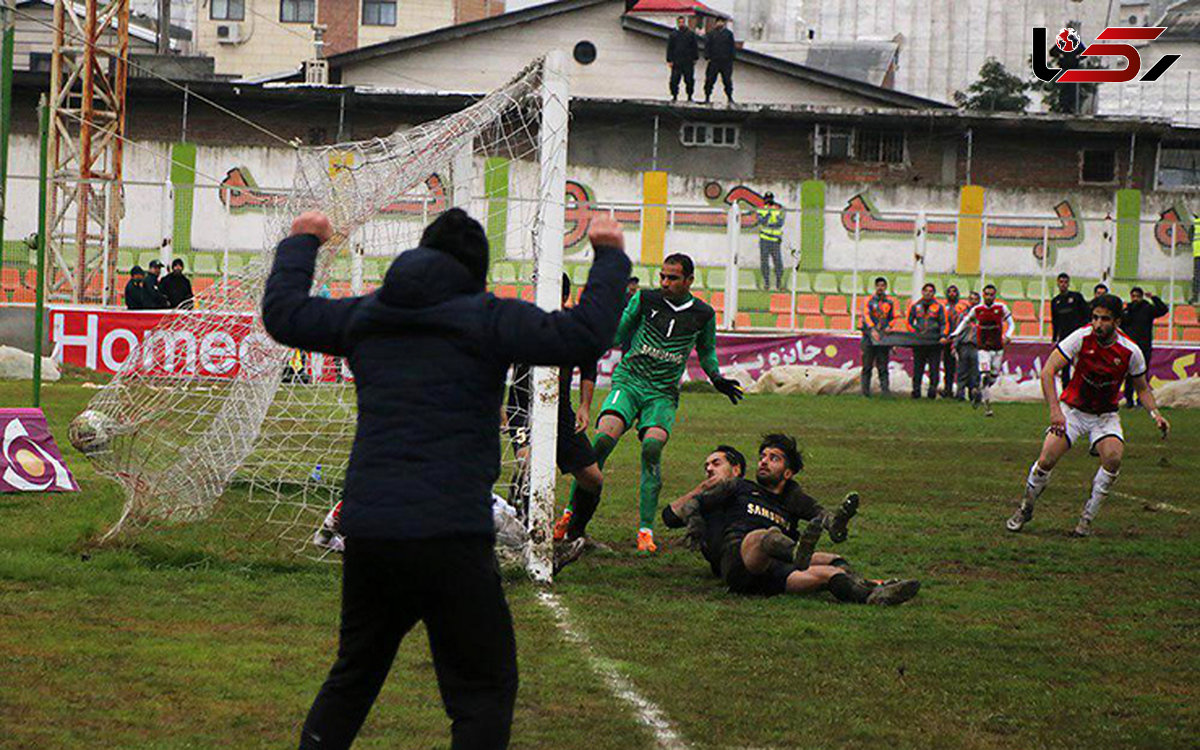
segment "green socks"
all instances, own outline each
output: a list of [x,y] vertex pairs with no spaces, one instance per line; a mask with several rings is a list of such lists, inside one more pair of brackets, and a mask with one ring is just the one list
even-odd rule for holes
[[640,489],[640,528],[647,529],[652,529],[657,511],[658,499],[662,484],[661,473],[661,459],[664,443],[656,439],[647,438],[642,441],[641,463],[642,467]]

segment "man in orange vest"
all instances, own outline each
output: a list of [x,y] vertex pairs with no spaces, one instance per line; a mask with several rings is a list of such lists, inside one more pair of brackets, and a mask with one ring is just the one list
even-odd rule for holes
[[912,390],[912,398],[919,399],[921,395],[921,386],[925,370],[929,369],[929,386],[927,394],[930,399],[936,398],[939,379],[939,356],[942,350],[941,342],[945,340],[946,310],[935,297],[936,289],[932,283],[925,283],[922,288],[922,297],[910,306],[908,314],[908,323],[915,336],[923,342],[912,346],[914,364]]
[[957,326],[962,317],[971,306],[967,301],[960,298],[960,294],[956,285],[950,284],[946,289],[946,297],[944,304],[946,315],[946,326],[944,334],[947,338],[942,350],[942,365],[944,373],[944,386],[942,390],[942,397],[947,398],[953,397],[957,371],[957,366],[954,342],[949,341],[949,335]]
[[887,296],[887,279],[878,276],[875,280],[875,294],[864,301],[862,330],[863,334],[861,345],[862,355],[862,370],[861,379],[863,396],[870,397],[871,369],[876,368],[879,375],[880,393],[885,396],[889,394],[889,382],[888,369],[890,346],[880,345],[882,337],[890,332],[895,316],[893,303]]

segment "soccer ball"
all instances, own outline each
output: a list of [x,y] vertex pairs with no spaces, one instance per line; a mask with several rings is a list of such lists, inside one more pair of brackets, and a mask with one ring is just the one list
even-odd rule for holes
[[107,449],[114,434],[116,425],[110,417],[102,412],[90,409],[82,412],[72,421],[69,427],[69,440],[75,448],[86,455],[103,451]]

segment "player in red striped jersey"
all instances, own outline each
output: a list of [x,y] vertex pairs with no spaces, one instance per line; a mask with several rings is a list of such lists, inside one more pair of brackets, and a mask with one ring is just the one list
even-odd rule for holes
[[[1123,455],[1124,441],[1118,410],[1122,387],[1127,376],[1131,379],[1141,401],[1165,439],[1170,429],[1170,423],[1158,412],[1153,392],[1148,384],[1146,363],[1138,346],[1118,330],[1123,308],[1121,299],[1108,293],[1092,300],[1091,324],[1075,331],[1057,344],[1040,374],[1043,394],[1050,407],[1050,422],[1040,455],[1029,471],[1023,501],[1005,525],[1009,531],[1018,532],[1032,518],[1034,502],[1047,485],[1054,466],[1076,441],[1086,437],[1092,454],[1100,457],[1100,466],[1093,480],[1091,492],[1073,536],[1091,535],[1091,524],[1118,475]],[[1059,372],[1069,364],[1073,367],[1072,376],[1060,399],[1055,383]]]
[[[1000,376],[1003,362],[1004,348],[1010,343],[1015,330],[1015,322],[1011,312],[1004,303],[996,300],[996,286],[988,284],[982,289],[983,301],[965,314],[958,325],[945,341],[952,341],[970,325],[975,324],[977,331],[978,357],[980,376],[980,389],[978,394],[985,406],[985,416],[994,416],[991,404],[991,388]],[[978,405],[978,401],[973,400],[973,405]]]

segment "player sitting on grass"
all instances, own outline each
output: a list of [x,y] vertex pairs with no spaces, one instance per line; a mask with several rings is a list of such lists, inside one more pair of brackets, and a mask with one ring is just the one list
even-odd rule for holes
[[[722,478],[724,470],[716,467],[698,488],[663,509],[663,522],[669,527],[680,528],[696,513],[704,517],[708,528],[704,533],[711,563],[715,549],[721,575],[732,593],[772,596],[783,593],[800,594],[829,590],[838,600],[866,604],[898,604],[913,598],[919,589],[919,581],[909,580],[881,583],[863,580],[848,573],[840,556],[823,554],[816,558],[815,548],[828,517],[818,503],[800,490],[793,478],[802,468],[802,458],[794,438],[781,434],[767,434],[760,445],[756,483],[736,477],[736,471],[729,471],[730,478]],[[842,532],[857,503],[857,496],[851,493],[830,524]],[[806,528],[799,534],[799,521],[809,519]]]
[[[1123,456],[1124,440],[1118,409],[1123,385],[1127,377],[1131,379],[1140,401],[1147,410],[1165,439],[1170,429],[1170,423],[1157,412],[1155,397],[1147,382],[1147,367],[1140,348],[1117,329],[1124,309],[1121,299],[1112,294],[1103,294],[1092,301],[1091,324],[1075,331],[1057,344],[1043,368],[1041,378],[1043,395],[1050,408],[1050,422],[1040,455],[1030,469],[1021,505],[1005,524],[1009,531],[1018,532],[1032,519],[1035,501],[1047,485],[1054,467],[1076,441],[1086,437],[1092,455],[1099,455],[1100,463],[1080,519],[1071,535],[1081,537],[1090,536],[1092,522],[1118,476]],[[1058,373],[1068,365],[1072,366],[1072,376],[1060,399],[1055,384]]]
[[[700,365],[716,389],[736,405],[744,396],[739,382],[721,376],[716,351],[714,309],[691,294],[695,266],[689,256],[677,253],[665,257],[660,273],[660,289],[636,292],[623,311],[616,337],[617,346],[625,352],[612,377],[612,389],[602,405],[594,447],[600,470],[623,434],[637,424],[641,446],[640,521],[636,544],[640,553],[656,552],[652,531],[661,487],[661,457],[672,430],[679,401],[679,384],[691,352],[695,348]],[[555,537],[571,539],[583,534],[600,501],[600,492],[590,492],[578,482],[573,489],[570,505],[555,527]]]

